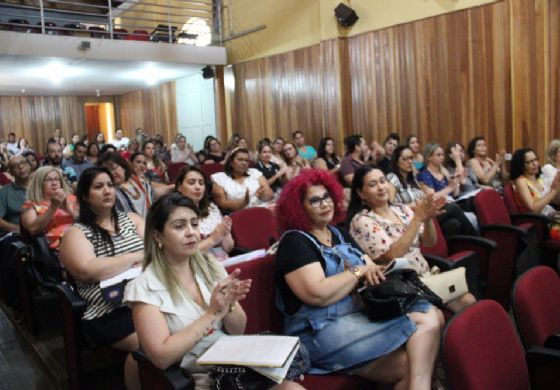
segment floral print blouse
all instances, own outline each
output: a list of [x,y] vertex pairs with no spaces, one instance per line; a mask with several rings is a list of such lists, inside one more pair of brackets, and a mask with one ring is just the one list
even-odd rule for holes
[[[403,234],[408,227],[414,215],[413,211],[406,205],[389,205],[391,210],[402,223],[395,223],[380,216],[373,211],[364,209],[354,216],[350,225],[350,233],[357,245],[374,260],[378,259],[387,252],[390,248]],[[422,255],[420,249],[420,242],[419,238],[423,231],[425,226],[422,226],[407,253],[402,256],[412,261],[417,272],[421,274],[429,271],[428,263]]]

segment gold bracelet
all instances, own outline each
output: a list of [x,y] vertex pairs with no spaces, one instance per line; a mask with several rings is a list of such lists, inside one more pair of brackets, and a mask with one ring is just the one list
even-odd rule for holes
[[230,313],[234,311],[236,306],[236,302],[234,302],[230,304],[229,307],[228,312]]

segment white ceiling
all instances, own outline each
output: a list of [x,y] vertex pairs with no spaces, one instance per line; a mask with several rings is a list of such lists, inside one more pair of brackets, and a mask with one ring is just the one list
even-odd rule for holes
[[147,61],[123,61],[80,58],[40,57],[13,55],[0,55],[0,95],[26,95],[30,96],[39,95],[66,95],[95,96],[98,89],[101,95],[120,95],[187,76],[194,73],[201,73],[201,68],[205,65]]

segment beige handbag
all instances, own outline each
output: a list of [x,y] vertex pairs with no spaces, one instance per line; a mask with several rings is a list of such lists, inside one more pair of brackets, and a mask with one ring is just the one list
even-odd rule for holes
[[459,267],[454,269],[440,273],[423,276],[419,279],[426,285],[446,303],[459,297],[468,292],[468,288],[465,275],[465,267]]

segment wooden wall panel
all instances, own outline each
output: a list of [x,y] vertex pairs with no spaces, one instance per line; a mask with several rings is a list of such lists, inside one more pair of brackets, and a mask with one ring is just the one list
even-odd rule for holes
[[17,96],[13,97],[5,96],[0,96],[0,138],[5,139],[10,132],[15,132],[18,138],[22,136],[26,137],[33,148],[41,152],[43,151],[47,140],[53,133],[56,128],[61,129],[64,136],[68,139],[74,131],[83,135],[85,124],[83,103],[88,98],[71,96]]
[[122,128],[125,134],[130,137],[134,134],[135,129],[139,127],[149,134],[161,133],[166,140],[174,140],[175,136],[178,132],[177,123],[175,83],[170,82],[158,86],[133,92],[120,96],[115,97],[115,109],[119,114],[117,117],[117,128]]

